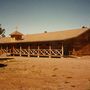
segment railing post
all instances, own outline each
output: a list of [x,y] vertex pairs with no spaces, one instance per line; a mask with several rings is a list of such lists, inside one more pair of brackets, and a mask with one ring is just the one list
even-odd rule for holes
[[20,44],[20,55],[21,57],[21,52],[22,48]]
[[7,54],[8,52],[8,45],[6,48]]
[[64,46],[62,41],[62,46],[61,47],[62,53],[61,57],[65,56],[64,55]]
[[2,53],[2,44],[1,46],[1,55]]
[[14,57],[14,44],[13,46],[12,53]]
[[28,45],[28,57],[30,57],[30,45]]
[[6,53],[8,56],[8,45],[6,48]]
[[39,59],[39,54],[40,48],[38,43],[38,45],[38,57]]
[[49,58],[51,58],[51,43],[49,43]]
[[0,52],[1,50],[0,54],[2,54],[2,44],[0,50],[1,48]]

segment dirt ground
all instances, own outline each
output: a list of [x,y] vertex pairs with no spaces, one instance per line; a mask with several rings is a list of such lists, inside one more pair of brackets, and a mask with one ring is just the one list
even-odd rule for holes
[[84,56],[86,57],[76,58],[43,58],[39,58],[31,57],[33,58],[21,57],[16,57],[10,58],[12,57],[0,59],[0,90],[90,90],[90,56]]

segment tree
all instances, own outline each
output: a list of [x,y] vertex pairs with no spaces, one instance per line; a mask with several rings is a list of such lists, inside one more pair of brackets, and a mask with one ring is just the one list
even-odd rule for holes
[[2,28],[0,23],[0,35],[1,37],[5,37],[5,29]]

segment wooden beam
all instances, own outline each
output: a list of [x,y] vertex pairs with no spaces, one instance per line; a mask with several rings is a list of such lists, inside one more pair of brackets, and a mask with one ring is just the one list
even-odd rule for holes
[[6,48],[6,52],[8,55],[8,45]]
[[62,46],[61,47],[62,53],[61,57],[65,56],[64,55],[64,45],[62,41]]
[[14,44],[13,46],[13,50],[12,51],[14,57]]
[[20,55],[21,57],[21,52],[22,48],[20,44]]
[[6,48],[8,54],[8,45]]
[[38,57],[39,59],[39,54],[40,48],[38,43],[38,45]]
[[75,48],[73,48],[72,54],[75,55]]
[[28,45],[28,57],[30,57],[30,45]]
[[2,44],[1,46],[1,55],[2,53]]
[[51,58],[51,43],[49,43],[49,58]]
[[2,49],[2,44],[1,46],[1,51]]

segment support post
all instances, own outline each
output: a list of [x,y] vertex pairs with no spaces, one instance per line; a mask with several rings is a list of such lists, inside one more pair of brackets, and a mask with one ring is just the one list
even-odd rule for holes
[[2,48],[2,44],[0,48],[1,50]]
[[1,55],[2,53],[2,44],[1,46]]
[[28,45],[28,57],[30,57],[30,45]]
[[6,55],[8,55],[8,45],[6,48]]
[[49,58],[51,58],[51,43],[49,43]]
[[21,57],[21,52],[22,48],[20,44],[20,55]]
[[39,43],[38,45],[38,59],[39,57],[39,49],[40,51]]
[[62,46],[61,47],[62,53],[61,57],[65,56],[64,55],[64,46],[62,41]]
[[8,52],[8,45],[6,48],[7,54]]
[[14,57],[14,46],[13,44],[13,48],[12,51]]
[[2,49],[2,44],[1,46],[1,51]]
[[73,48],[72,55],[75,55],[75,48]]

